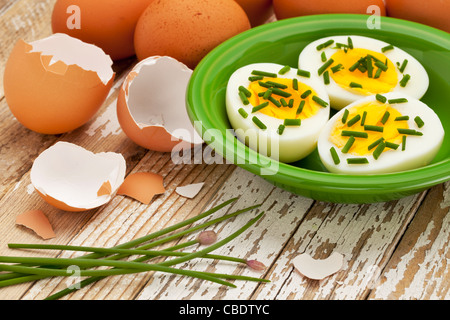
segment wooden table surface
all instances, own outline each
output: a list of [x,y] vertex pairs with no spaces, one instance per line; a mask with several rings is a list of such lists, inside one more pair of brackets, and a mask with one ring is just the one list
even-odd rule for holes
[[[261,208],[219,224],[213,228],[221,239],[228,236],[263,209],[266,213],[263,218],[245,233],[214,253],[259,260],[268,267],[262,274],[233,263],[215,262],[198,259],[181,266],[188,269],[240,274],[269,279],[270,283],[235,281],[237,288],[231,288],[203,281],[177,276],[148,273],[111,277],[71,294],[63,299],[110,300],[148,300],[169,299],[238,300],[367,299],[450,299],[450,183],[441,184],[421,193],[396,201],[366,205],[331,204],[312,200],[282,190],[231,164],[174,164],[169,154],[147,151],[132,143],[121,131],[115,114],[117,92],[126,74],[135,63],[133,58],[115,64],[116,83],[99,113],[86,125],[72,132],[57,136],[42,135],[27,130],[14,119],[4,98],[2,80],[0,76],[0,255],[35,255],[33,252],[8,249],[7,243],[40,243],[97,246],[114,246],[192,217],[223,201],[240,196],[232,208],[236,209],[260,203]],[[127,173],[146,171],[162,174],[167,192],[154,198],[150,205],[144,205],[130,198],[117,196],[108,204],[98,209],[83,213],[68,213],[49,207],[32,189],[29,174],[33,161],[39,154],[58,141],[69,141],[95,152],[110,151],[122,153],[127,161]],[[14,44],[20,38],[30,41],[51,35],[51,13],[55,0],[0,0],[0,26],[2,41],[0,48],[0,74],[3,74],[5,63]],[[293,268],[292,259],[302,253],[307,253],[318,259],[324,259],[334,252],[340,252],[346,261],[341,271],[321,281],[304,278]],[[65,278],[52,278],[0,289],[0,299],[42,299],[68,286]],[[42,209],[55,229],[56,238],[45,241],[28,229],[14,224],[17,215],[31,209]],[[194,199],[185,199],[175,192],[175,187],[203,181],[206,185]],[[71,253],[47,251],[46,256],[75,256]]]

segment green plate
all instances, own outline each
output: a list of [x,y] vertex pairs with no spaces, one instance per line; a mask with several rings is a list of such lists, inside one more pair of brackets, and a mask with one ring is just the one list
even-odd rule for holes
[[[424,190],[449,180],[450,172],[450,137],[447,131],[442,148],[432,163],[428,166],[413,170],[389,174],[359,176],[328,173],[324,168],[316,152],[299,162],[289,164],[269,162],[271,160],[260,155],[236,139],[230,132],[231,126],[226,115],[225,94],[228,80],[234,71],[247,64],[259,62],[270,62],[297,67],[298,55],[307,44],[322,37],[347,34],[367,36],[388,42],[408,52],[424,65],[430,77],[430,88],[422,100],[438,113],[446,132],[450,127],[450,34],[424,25],[393,18],[381,17],[381,29],[369,29],[367,23],[368,15],[353,15],[333,14],[302,17],[283,20],[260,26],[240,34],[225,42],[209,53],[195,69],[190,82],[187,95],[187,107],[190,118],[199,133],[204,134],[205,142],[224,158],[288,191],[317,200],[340,203],[371,203],[398,199]],[[267,171],[267,163],[277,171]]]

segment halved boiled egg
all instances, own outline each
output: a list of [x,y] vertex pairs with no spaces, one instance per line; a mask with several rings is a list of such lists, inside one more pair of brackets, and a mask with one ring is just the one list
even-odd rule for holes
[[323,38],[315,41],[306,46],[299,56],[299,69],[304,69],[310,71],[314,77],[318,77],[324,83],[331,102],[331,107],[338,110],[355,101],[364,97],[376,94],[385,94],[389,92],[397,92],[401,94],[405,94],[417,99],[422,98],[429,86],[428,74],[422,65],[412,56],[403,50],[388,43],[367,37],[352,35],[348,36],[335,36]]
[[319,155],[326,168],[332,173],[357,174],[373,174],[397,172],[418,168],[429,164],[437,154],[442,144],[445,132],[439,118],[433,110],[422,102],[412,97],[396,93],[389,93],[385,95],[375,95],[358,100],[341,110],[330,119],[319,137],[318,148]]
[[322,83],[318,80],[299,75],[297,69],[273,63],[255,63],[243,67],[235,71],[230,78],[227,86],[226,99],[226,108],[228,117],[237,137],[251,148],[267,156],[286,163],[297,161],[307,156],[315,149],[320,132],[329,118],[330,109],[328,96]]

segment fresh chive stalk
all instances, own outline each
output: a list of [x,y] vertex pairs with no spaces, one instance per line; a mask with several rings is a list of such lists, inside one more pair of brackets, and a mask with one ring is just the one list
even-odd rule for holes
[[282,106],[280,102],[273,97],[271,96],[267,99],[279,108]]
[[275,87],[271,89],[273,94],[288,98],[289,97],[293,96],[292,95],[291,93],[284,91],[282,89]]
[[353,82],[350,82],[349,86],[352,88],[363,88],[363,86],[361,84]]
[[248,105],[249,103],[249,101],[246,95],[243,91],[239,91],[239,94],[240,98],[244,105]]
[[406,59],[404,59],[400,67],[399,66],[399,70],[402,74],[404,72],[408,63],[408,60]]

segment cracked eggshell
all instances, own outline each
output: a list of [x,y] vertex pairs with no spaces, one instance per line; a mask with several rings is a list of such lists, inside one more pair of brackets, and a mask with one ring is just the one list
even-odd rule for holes
[[317,280],[321,280],[337,272],[343,268],[344,258],[342,254],[334,252],[328,258],[320,260],[315,259],[306,253],[298,255],[293,261],[293,264],[296,270],[304,276],[310,279]]
[[32,184],[40,196],[48,203],[64,211],[81,212],[99,207],[109,202],[113,197],[124,180],[126,168],[125,158],[120,154],[109,152],[95,154],[79,146],[65,142],[59,142],[40,154],[34,162],[30,174]]
[[204,142],[194,129],[187,112],[185,99],[187,87],[193,71],[177,60],[166,56],[155,56],[146,59],[137,64],[129,74],[122,85],[117,102],[117,113],[119,122],[124,133],[137,144],[147,149],[162,152],[169,152],[193,147]]
[[98,47],[88,44],[64,34],[55,34],[47,38],[28,43],[23,40],[18,41],[12,51],[5,66],[4,79],[4,90],[7,103],[11,111],[20,123],[29,129],[44,134],[60,134],[74,130],[88,122],[97,112],[105,100],[113,84],[115,74],[112,68],[113,60]]

